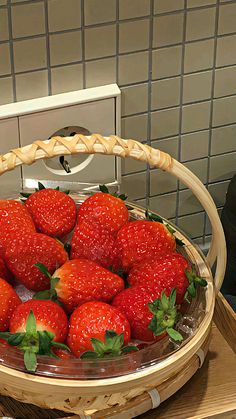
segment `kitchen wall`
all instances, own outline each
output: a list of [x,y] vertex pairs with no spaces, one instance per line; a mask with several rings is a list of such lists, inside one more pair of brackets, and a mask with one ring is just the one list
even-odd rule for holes
[[[122,91],[122,137],[134,138],[165,151],[181,161],[203,181],[213,196],[220,211],[225,199],[225,194],[229,181],[236,169],[236,1],[198,0],[28,0],[0,0],[0,104],[117,82]],[[208,221],[200,206],[188,191],[172,177],[153,169],[146,168],[144,164],[128,160],[123,162],[123,186],[130,198],[157,210],[163,215],[174,220],[198,242],[206,241],[210,233]]]

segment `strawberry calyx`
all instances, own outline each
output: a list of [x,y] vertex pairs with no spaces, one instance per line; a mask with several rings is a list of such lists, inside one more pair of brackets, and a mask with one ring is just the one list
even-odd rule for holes
[[190,294],[191,298],[195,298],[197,293],[197,288],[198,286],[205,287],[207,286],[207,281],[203,278],[197,275],[196,268],[193,264],[191,270],[185,270],[185,273],[187,278],[189,282],[189,285],[185,294],[184,299],[188,302],[190,302],[188,298]]
[[107,185],[99,185],[99,189],[101,193],[102,192],[110,195],[120,199],[124,201],[127,199],[127,195],[123,194],[119,194],[115,192],[116,193],[111,194],[106,186]]
[[8,344],[17,348],[24,352],[24,364],[27,371],[31,372],[35,372],[37,368],[37,355],[43,355],[55,358],[58,358],[52,350],[53,347],[69,350],[69,348],[65,344],[53,341],[55,336],[52,332],[44,331],[37,331],[36,320],[33,311],[31,310],[27,318],[26,323],[26,332],[13,333],[7,332],[0,332],[0,338],[6,340]]
[[167,223],[164,223],[163,218],[158,215],[148,211],[147,209],[145,212],[146,219],[149,221],[152,221],[161,223],[161,224],[165,225],[165,226],[170,233],[175,237],[176,244],[180,246],[184,246],[185,244],[184,242],[175,236],[175,234],[176,230],[171,226]]
[[57,298],[57,293],[55,289],[56,286],[59,281],[59,278],[53,277],[51,275],[45,265],[41,263],[36,263],[34,266],[38,268],[50,281],[50,289],[42,291],[40,291],[35,294],[34,294],[32,298],[38,300],[50,300],[55,302],[61,305]]
[[[40,182],[38,182],[38,188],[35,188],[35,192],[37,192],[43,189],[48,189]],[[33,194],[29,192],[21,192],[20,195],[25,198],[27,198],[31,196]],[[68,190],[63,190],[65,191],[61,191],[68,195],[71,192]],[[58,186],[53,190],[58,190],[59,192],[60,188],[59,186]]]
[[90,339],[93,349],[94,350],[84,352],[80,357],[82,359],[87,359],[91,358],[94,359],[103,358],[107,356],[110,357],[114,357],[131,352],[138,351],[138,347],[129,345],[124,346],[124,332],[118,335],[115,331],[111,330],[106,330],[105,336],[105,340],[104,342],[96,338],[92,338]]
[[176,287],[170,293],[169,297],[167,297],[164,290],[162,291],[161,296],[152,302],[148,303],[148,307],[152,314],[154,315],[148,327],[152,331],[155,336],[159,336],[166,333],[175,341],[182,341],[183,339],[182,335],[178,331],[173,328],[177,322],[179,318],[179,313],[177,312],[176,301]]

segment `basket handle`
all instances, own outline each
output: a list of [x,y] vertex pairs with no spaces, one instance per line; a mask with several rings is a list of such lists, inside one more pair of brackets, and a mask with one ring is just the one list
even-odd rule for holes
[[208,263],[212,267],[213,263],[217,260],[215,275],[215,285],[217,292],[220,288],[224,277],[226,262],[226,247],[223,229],[213,199],[202,183],[190,170],[167,154],[159,150],[131,139],[125,140],[117,136],[104,137],[98,134],[94,134],[90,136],[85,136],[77,133],[74,137],[54,137],[49,140],[43,141],[39,140],[30,145],[21,148],[15,149],[4,155],[0,156],[0,175],[15,168],[15,167],[23,164],[30,165],[36,161],[41,159],[45,159],[61,155],[66,155],[82,153],[83,154],[100,154],[113,155],[125,158],[128,157],[148,163],[150,166],[159,168],[172,174],[176,177],[190,189],[200,202],[208,215],[212,228],[212,242],[207,257]]

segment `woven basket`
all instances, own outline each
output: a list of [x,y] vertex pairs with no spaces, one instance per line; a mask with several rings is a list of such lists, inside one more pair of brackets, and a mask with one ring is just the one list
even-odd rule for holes
[[78,134],[73,137],[57,137],[44,141],[36,141],[31,145],[12,150],[0,158],[0,174],[12,170],[17,166],[24,164],[30,165],[39,160],[57,156],[81,153],[86,154],[103,154],[135,159],[148,163],[151,167],[159,168],[174,175],[190,189],[200,202],[208,215],[212,228],[212,240],[207,259],[210,268],[216,262],[214,285],[211,281],[211,276],[207,267],[202,266],[201,271],[207,278],[209,282],[206,292],[206,311],[205,316],[196,333],[185,345],[172,355],[153,365],[140,371],[119,377],[91,380],[78,380],[51,378],[40,376],[35,376],[0,365],[0,393],[14,398],[20,401],[37,405],[44,408],[54,408],[80,415],[77,417],[100,418],[115,418],[119,419],[132,418],[157,406],[173,394],[187,382],[202,364],[209,347],[210,334],[215,304],[215,295],[220,288],[224,276],[226,260],[226,249],[223,231],[213,199],[198,178],[188,169],[165,153],[133,140],[124,140],[116,136],[106,137],[96,134],[88,137]]

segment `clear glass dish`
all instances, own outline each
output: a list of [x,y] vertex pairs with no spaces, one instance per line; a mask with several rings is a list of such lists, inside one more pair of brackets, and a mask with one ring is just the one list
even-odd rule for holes
[[[182,315],[181,319],[177,325],[177,330],[179,330],[183,336],[184,340],[180,343],[173,342],[168,336],[158,342],[149,344],[143,344],[141,350],[115,358],[110,358],[94,360],[90,359],[83,360],[77,359],[68,359],[64,360],[60,359],[38,356],[37,375],[52,377],[83,380],[116,377],[140,371],[155,364],[160,362],[184,346],[196,333],[204,318],[206,310],[206,289],[199,287],[196,299],[189,304],[185,303],[181,308]],[[206,278],[208,282],[212,280],[211,270],[208,266],[204,256],[200,249],[187,238],[184,233],[167,220],[163,219],[176,230],[175,235],[184,242],[185,246],[182,247],[178,246],[177,251],[182,254],[192,263],[196,266],[198,274]],[[0,364],[13,369],[25,372],[22,352],[12,347],[10,348],[0,344]],[[127,203],[130,215],[130,220],[141,219],[145,218],[145,209],[138,206],[132,203]],[[16,290],[24,302],[31,297],[32,293],[21,286]],[[78,206],[88,197],[89,193],[77,194],[73,193],[71,195]],[[71,237],[66,237],[64,241],[68,241]]]

